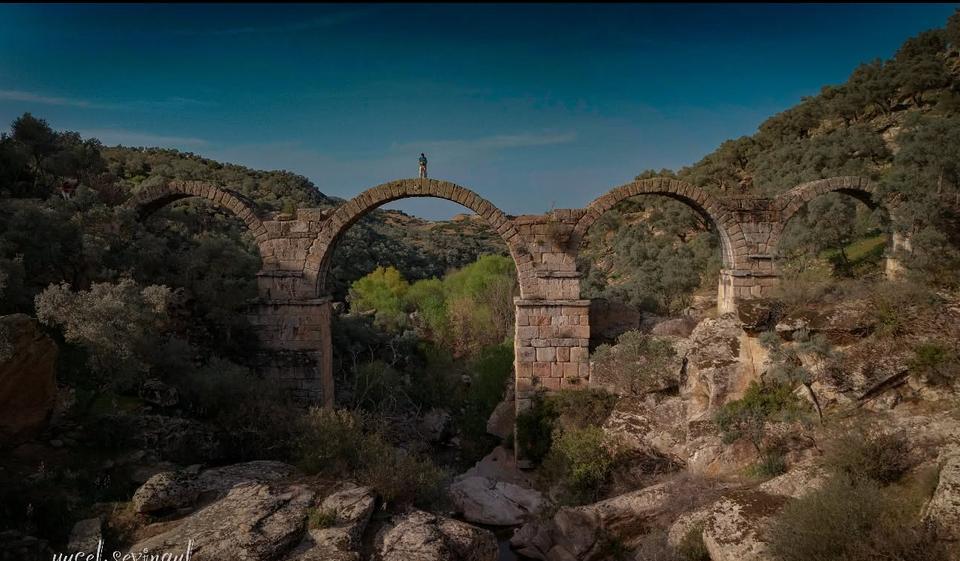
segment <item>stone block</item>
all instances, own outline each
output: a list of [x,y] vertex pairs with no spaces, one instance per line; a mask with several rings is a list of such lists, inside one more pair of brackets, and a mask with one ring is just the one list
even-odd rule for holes
[[552,347],[544,347],[536,349],[536,358],[537,362],[556,362],[556,348]]

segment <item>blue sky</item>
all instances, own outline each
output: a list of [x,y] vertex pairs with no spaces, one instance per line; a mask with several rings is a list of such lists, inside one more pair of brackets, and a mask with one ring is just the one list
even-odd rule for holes
[[[48,120],[54,128],[73,130],[115,144],[171,147],[262,169],[287,169],[307,176],[326,194],[349,197],[389,179],[415,176],[418,153],[427,152],[431,175],[472,188],[508,213],[539,213],[551,208],[578,207],[647,168],[678,168],[696,161],[724,140],[753,133],[764,118],[790,107],[825,84],[843,82],[859,62],[891,56],[904,39],[929,28],[942,26],[958,4],[755,5],[451,5],[242,5],[0,5],[0,122],[7,124],[27,110]],[[391,205],[428,218],[446,218],[464,209],[452,203],[423,198]]]

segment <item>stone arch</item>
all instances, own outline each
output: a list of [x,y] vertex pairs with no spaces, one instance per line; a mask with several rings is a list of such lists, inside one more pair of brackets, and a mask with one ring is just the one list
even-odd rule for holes
[[516,265],[521,298],[527,298],[535,285],[532,259],[521,236],[512,220],[490,202],[468,189],[447,181],[423,178],[398,180],[382,184],[367,190],[339,206],[328,216],[320,232],[310,246],[304,268],[304,281],[315,287],[317,295],[322,296],[325,292],[325,285],[333,253],[339,239],[350,227],[365,215],[384,204],[400,199],[418,197],[435,197],[455,202],[475,212],[487,222],[505,242]]
[[780,223],[785,226],[792,217],[809,202],[822,195],[829,193],[841,193],[855,198],[871,209],[879,208],[889,216],[892,209],[890,205],[883,202],[876,186],[868,179],[855,176],[843,176],[812,181],[798,185],[780,195],[775,199],[774,207],[780,210]]
[[125,204],[136,211],[140,219],[144,220],[161,208],[178,200],[193,197],[204,198],[231,212],[241,219],[254,236],[259,247],[269,236],[267,229],[259,217],[259,213],[254,203],[242,195],[232,190],[216,186],[206,182],[175,180],[161,186],[150,187],[141,191]]
[[[840,193],[851,197],[861,202],[872,210],[879,209],[889,221],[893,220],[898,201],[894,199],[884,199],[875,184],[866,178],[855,176],[843,176],[812,181],[801,184],[779,195],[774,201],[774,208],[781,209],[776,236],[776,249],[779,253],[779,244],[788,222],[807,204],[818,197],[830,193]],[[886,272],[888,278],[894,278],[901,273],[902,267],[894,255],[895,251],[901,249],[909,251],[910,247],[909,239],[892,228],[887,245]]]
[[640,195],[660,195],[682,202],[693,209],[715,227],[721,242],[722,264],[724,269],[748,268],[746,257],[741,249],[746,246],[744,233],[736,216],[717,200],[701,189],[685,182],[664,177],[657,177],[648,179],[638,180],[615,188],[591,202],[575,226],[571,242],[576,248],[581,245],[588,231],[604,213],[623,200]]

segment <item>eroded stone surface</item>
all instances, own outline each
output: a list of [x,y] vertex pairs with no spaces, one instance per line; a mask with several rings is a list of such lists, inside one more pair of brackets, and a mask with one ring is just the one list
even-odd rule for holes
[[730,494],[713,504],[704,525],[703,540],[712,561],[769,561],[767,531],[774,516],[779,513],[786,501],[786,497],[768,494],[760,491],[738,491]]
[[461,522],[421,511],[415,511],[409,514],[395,518],[392,524],[384,529],[377,537],[378,551],[381,561],[495,561],[497,557],[497,544],[495,536],[489,531]]
[[454,505],[467,521],[482,524],[506,526],[520,524],[541,510],[547,503],[542,494],[533,489],[507,482],[499,481],[485,477],[462,477],[450,485],[449,492]]
[[258,560],[273,560],[289,551],[303,537],[308,512],[315,494],[306,487],[295,485],[273,488],[269,485],[260,483],[243,483],[232,488],[224,497],[181,520],[173,528],[135,544],[129,551],[139,552],[143,550],[167,552],[184,552],[188,542],[192,543],[192,559],[199,561],[219,561],[225,559]]
[[926,509],[925,517],[936,525],[938,538],[960,545],[960,445],[953,445],[943,450],[938,485]]
[[285,463],[273,461],[253,461],[203,471],[196,475],[186,471],[158,473],[146,481],[135,493],[132,500],[135,511],[142,513],[149,513],[166,509],[183,507],[191,505],[204,493],[219,492],[227,490],[240,483],[255,482],[263,483],[280,480],[295,473],[295,468]]

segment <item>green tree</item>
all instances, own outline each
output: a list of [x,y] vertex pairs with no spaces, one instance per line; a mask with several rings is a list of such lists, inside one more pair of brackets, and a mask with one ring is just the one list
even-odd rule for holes
[[378,324],[393,329],[402,329],[406,324],[406,314],[404,305],[405,297],[410,285],[397,269],[392,267],[377,267],[372,273],[354,282],[350,289],[350,301],[352,310],[358,312],[375,311]]
[[159,346],[164,328],[169,318],[168,311],[174,296],[168,287],[153,285],[140,287],[132,279],[124,279],[117,283],[94,283],[88,291],[73,292],[68,284],[52,285],[36,297],[37,318],[44,324],[61,328],[66,341],[78,345],[87,351],[91,369],[95,376],[109,385],[130,390],[150,371],[151,363],[150,356]]

